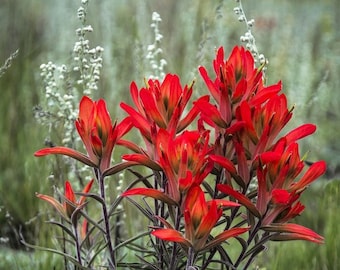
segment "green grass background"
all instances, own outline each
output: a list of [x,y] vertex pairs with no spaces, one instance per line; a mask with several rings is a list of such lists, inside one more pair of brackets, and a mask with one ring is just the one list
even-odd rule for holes
[[[304,193],[305,213],[296,221],[314,229],[325,237],[326,244],[321,246],[305,242],[271,243],[267,252],[263,253],[254,264],[266,269],[297,269],[334,270],[339,269],[340,239],[339,195],[340,147],[338,140],[340,132],[340,11],[337,0],[264,0],[260,1],[244,0],[243,5],[248,18],[254,18],[256,22],[253,31],[259,51],[269,59],[267,74],[268,84],[282,80],[290,104],[295,106],[294,117],[290,127],[306,122],[312,122],[318,125],[318,132],[302,142],[302,152],[309,151],[309,160],[325,159],[328,164],[327,176]],[[73,46],[76,39],[75,30],[79,25],[76,14],[80,1],[59,0],[1,0],[0,5],[0,63],[4,62],[11,53],[20,48],[19,55],[5,75],[0,78],[0,238],[0,269],[54,269],[61,269],[60,260],[54,256],[40,252],[33,253],[25,251],[18,241],[18,233],[22,233],[28,241],[43,244],[51,244],[48,225],[44,224],[45,215],[39,216],[46,209],[35,196],[35,192],[52,194],[51,184],[47,178],[50,173],[52,159],[45,160],[33,158],[33,152],[44,146],[44,140],[48,135],[48,129],[38,124],[34,118],[32,108],[41,102],[43,85],[39,73],[39,65],[50,60],[58,64],[71,63]],[[148,62],[145,58],[147,45],[153,43],[153,33],[150,27],[152,11],[157,11],[163,20],[159,28],[164,37],[161,44],[163,56],[169,62],[164,71],[179,74],[183,83],[189,83],[193,78],[197,78],[195,97],[206,91],[197,71],[199,65],[211,66],[215,48],[223,45],[227,52],[235,45],[240,44],[240,37],[246,30],[244,24],[238,22],[233,10],[236,4],[233,0],[178,1],[158,0],[91,0],[87,20],[95,30],[89,37],[92,48],[100,44],[104,49],[104,66],[99,90],[94,94],[94,98],[103,97],[107,100],[110,112],[118,118],[123,116],[118,105],[120,101],[129,102],[128,92],[130,82],[134,80],[142,86],[144,76],[152,71]],[[9,243],[2,240],[9,238]]]

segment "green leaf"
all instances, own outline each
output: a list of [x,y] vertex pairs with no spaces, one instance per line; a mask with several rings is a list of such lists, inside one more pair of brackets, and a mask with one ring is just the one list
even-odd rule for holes
[[28,243],[23,240],[19,241],[26,246],[33,249],[38,250],[45,251],[60,255],[64,257],[67,260],[71,262],[80,269],[83,270],[90,270],[92,269],[81,265],[75,258],[68,254],[61,251],[49,248],[33,245]]

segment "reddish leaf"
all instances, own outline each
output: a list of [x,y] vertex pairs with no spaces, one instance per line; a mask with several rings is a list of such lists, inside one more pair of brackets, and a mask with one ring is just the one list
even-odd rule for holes
[[187,247],[190,247],[191,245],[191,244],[188,240],[183,237],[181,233],[175,230],[171,229],[158,229],[154,231],[151,234],[163,240],[167,241],[176,242],[182,244]]
[[218,235],[212,240],[204,247],[204,250],[210,250],[210,249],[215,247],[230,238],[233,237],[237,236],[246,232],[249,231],[249,228],[233,228],[226,231],[225,231]]
[[162,201],[168,204],[172,205],[176,205],[177,203],[171,198],[163,192],[155,189],[147,188],[133,188],[135,189],[131,189],[124,192],[121,196],[125,197],[127,196],[140,195],[154,198]]
[[296,224],[288,223],[284,223],[286,224],[274,224],[262,227],[263,230],[271,232],[277,232],[284,233],[284,234],[277,237],[276,236],[276,240],[305,240],[317,243],[323,243],[324,239],[324,238],[316,233],[312,230],[303,226]]
[[250,201],[248,197],[247,197],[241,193],[235,190],[231,187],[229,185],[219,184],[217,186],[218,190],[222,192],[235,198],[238,202],[246,207],[251,213],[257,217],[261,217],[261,216],[255,205]]
[[38,157],[44,156],[52,154],[59,154],[68,156],[73,158],[89,166],[93,167],[97,167],[97,164],[95,163],[85,155],[73,149],[65,147],[53,147],[51,148],[46,148],[39,150],[34,153],[35,156]]

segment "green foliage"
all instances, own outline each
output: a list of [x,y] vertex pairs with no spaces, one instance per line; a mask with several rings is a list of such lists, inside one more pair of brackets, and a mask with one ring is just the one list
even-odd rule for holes
[[63,262],[62,258],[52,254],[45,252],[31,252],[17,251],[9,249],[4,248],[0,248],[0,262],[1,260],[0,267],[2,269],[11,269],[15,270],[30,269],[63,269]]

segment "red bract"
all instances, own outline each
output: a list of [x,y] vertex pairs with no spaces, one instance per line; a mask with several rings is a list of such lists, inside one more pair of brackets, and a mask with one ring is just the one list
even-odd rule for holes
[[[201,133],[197,131],[186,131],[174,137],[171,133],[163,129],[160,129],[155,140],[155,154],[158,158],[156,161],[160,168],[163,170],[167,180],[164,187],[165,191],[174,201],[179,202],[182,194],[183,196],[192,184],[201,184],[205,177],[209,174],[213,167],[213,164],[208,157],[211,150],[208,144],[209,142],[209,133],[205,132]],[[157,168],[154,161],[150,159],[150,157],[145,154],[132,154],[130,155],[123,155],[123,159],[129,161],[138,162],[151,168]],[[157,197],[157,193],[148,192],[151,194],[155,194]],[[146,195],[145,193],[140,195]]]
[[262,229],[269,232],[281,232],[279,233],[281,234],[272,236],[272,240],[277,241],[301,240],[311,241],[312,242],[320,244],[324,243],[324,238],[316,233],[310,229],[300,225],[296,224],[290,224],[285,223],[287,224],[273,224],[268,226],[264,226]]
[[[157,229],[152,232],[153,235],[163,240],[181,243],[184,248],[192,247],[196,252],[205,249],[210,249],[220,244],[227,239],[231,237],[234,237],[247,231],[249,228],[235,228],[223,232],[207,243],[210,233],[222,215],[223,211],[222,207],[231,207],[238,206],[238,204],[232,202],[219,200],[218,201],[214,200],[207,202],[205,199],[204,193],[198,185],[193,185],[188,191],[184,204],[185,237],[178,231],[171,227],[166,229]],[[167,222],[163,222],[165,226],[170,226]]]
[[[44,200],[48,202],[65,218],[71,218],[72,214],[74,213],[76,209],[82,209],[85,205],[86,196],[81,196],[79,200],[77,200],[72,187],[68,180],[65,183],[65,192],[64,190],[65,196],[64,201],[65,202],[61,203],[53,197],[46,195],[40,194],[36,194],[37,197]],[[90,180],[83,190],[82,193],[88,193],[90,190],[94,181],[94,179]]]
[[144,138],[151,142],[152,140],[152,130],[154,125],[158,128],[163,128],[174,134],[178,133],[188,126],[193,120],[197,116],[198,112],[195,107],[193,108],[183,117],[184,110],[192,94],[192,85],[188,86],[186,85],[182,88],[178,75],[167,74],[162,83],[157,80],[149,80],[146,87],[138,91],[137,85],[133,82],[131,85],[130,90],[131,96],[135,106],[135,108],[121,102],[121,106],[131,117],[132,122],[135,127],[139,129]]
[[157,142],[157,148],[159,159],[159,163],[164,171],[168,181],[171,190],[173,189],[182,193],[184,193],[194,183],[198,185],[202,183],[205,177],[209,174],[212,169],[212,164],[208,158],[208,154],[212,151],[208,144],[209,142],[209,133],[207,132],[201,133],[197,131],[186,131],[174,138],[167,132],[160,130]]
[[238,135],[239,139],[250,154],[252,159],[270,148],[279,133],[292,117],[292,111],[288,110],[286,96],[282,94],[283,95],[274,95],[265,103],[254,107],[250,107],[249,103],[245,101],[240,104],[236,111],[236,119],[244,123],[244,128]]
[[257,207],[260,213],[264,215],[263,224],[267,225],[273,222],[279,222],[283,223],[290,220],[303,211],[304,207],[298,200],[301,194],[309,184],[316,180],[320,176],[326,171],[326,165],[324,161],[319,161],[310,166],[299,180],[297,179],[304,169],[304,162],[300,158],[298,148],[298,144],[294,142],[287,145],[287,140],[283,137],[274,147],[272,152],[267,152],[260,156],[260,164],[257,169],[258,187],[258,194]]
[[217,108],[208,102],[208,98],[202,98],[196,103],[205,119],[212,119],[217,127],[224,128],[231,126],[234,118],[235,112],[241,102],[247,101],[251,107],[264,103],[272,96],[278,93],[281,89],[281,83],[268,87],[264,87],[262,73],[261,69],[257,69],[254,64],[254,59],[251,53],[242,47],[235,47],[227,60],[224,60],[224,52],[223,47],[219,47],[213,65],[216,76],[216,79],[211,79],[204,67],[200,67],[199,70],[209,90],[217,104]]
[[89,97],[85,96],[80,100],[79,112],[79,116],[75,124],[78,132],[85,146],[88,156],[85,155],[73,149],[65,147],[57,147],[41,149],[35,153],[35,156],[44,156],[50,154],[60,154],[69,156],[78,160],[90,166],[98,168],[103,172],[110,167],[111,156],[114,146],[119,138],[123,136],[131,127],[129,120],[124,120],[119,124],[112,124],[111,118],[107,110],[105,101],[101,99],[97,101],[92,101]]
[[286,96],[277,94],[281,91],[281,82],[270,86],[264,86],[264,81],[261,68],[257,69],[254,64],[254,58],[250,52],[241,47],[235,47],[227,60],[224,60],[224,51],[222,47],[217,50],[216,58],[213,62],[215,74],[215,78],[210,78],[205,68],[201,66],[199,70],[208,88],[216,103],[216,106],[209,102],[209,96],[205,96],[198,99],[194,104],[201,111],[200,129],[204,129],[202,121],[215,128],[215,138],[214,153],[218,155],[234,161],[237,166],[237,183],[245,189],[253,175],[254,160],[258,154],[270,149],[278,134],[290,119],[291,115],[291,111],[287,109]]

